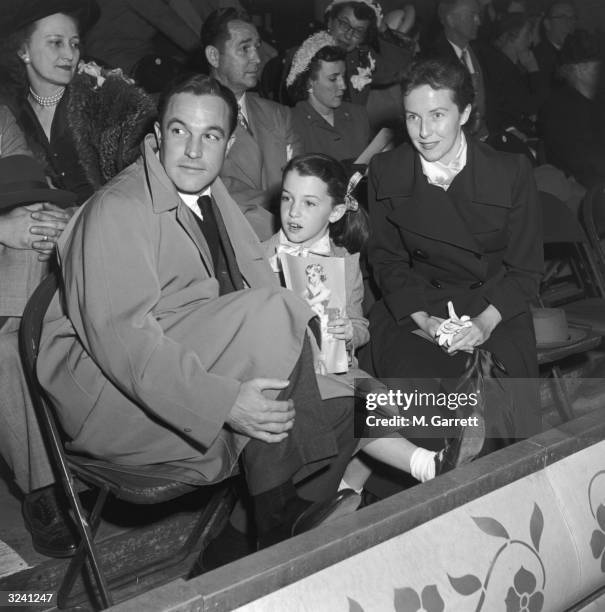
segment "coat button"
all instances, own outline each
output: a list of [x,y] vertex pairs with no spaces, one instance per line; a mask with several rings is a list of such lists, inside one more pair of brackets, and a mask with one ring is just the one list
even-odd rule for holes
[[193,430],[190,428],[184,428],[183,431],[185,433],[189,433]]
[[478,281],[470,285],[470,289],[476,289],[482,287],[484,283],[483,281]]
[[441,289],[442,287],[441,283],[436,279],[431,279],[430,282],[430,284],[434,287],[438,289]]
[[412,254],[414,258],[425,260],[429,260],[429,256],[425,253],[419,249],[415,249]]

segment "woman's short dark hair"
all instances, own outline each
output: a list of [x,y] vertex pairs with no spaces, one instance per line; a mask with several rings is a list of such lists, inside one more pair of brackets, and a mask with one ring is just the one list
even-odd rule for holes
[[374,48],[378,48],[378,30],[377,17],[375,11],[365,3],[352,0],[350,1],[335,4],[325,13],[326,23],[330,20],[339,17],[344,9],[351,8],[356,19],[370,22],[367,30],[365,40],[362,42]]
[[308,89],[309,85],[309,81],[314,80],[320,70],[322,61],[327,62],[346,61],[346,53],[338,47],[334,46],[324,46],[315,54],[308,67],[304,72],[300,73],[288,89],[290,100],[294,103],[307,99],[309,95]]
[[474,88],[470,74],[459,60],[428,57],[421,57],[412,62],[402,80],[401,84],[402,94],[404,98],[413,90],[423,85],[427,85],[436,90],[441,89],[448,89],[452,91],[452,98],[461,113],[466,107],[473,104],[475,96]]
[[230,112],[229,123],[229,132],[228,136],[231,136],[235,130],[237,125],[238,108],[236,99],[232,91],[214,78],[200,73],[186,73],[178,76],[168,85],[161,95],[158,104],[158,120],[161,126],[165,113],[171,98],[176,95],[182,93],[190,93],[197,96],[206,95],[214,95],[219,97],[224,100],[228,107]]
[[[290,171],[295,171],[302,176],[314,176],[326,183],[328,195],[334,200],[335,205],[345,203],[347,193],[349,178],[342,164],[330,156],[319,153],[309,153],[294,157],[288,163],[284,169],[283,175],[284,179]],[[364,248],[369,234],[367,212],[360,206],[356,211],[347,210],[340,220],[329,225],[329,231],[330,237],[336,245],[344,247],[351,253],[359,252]]]

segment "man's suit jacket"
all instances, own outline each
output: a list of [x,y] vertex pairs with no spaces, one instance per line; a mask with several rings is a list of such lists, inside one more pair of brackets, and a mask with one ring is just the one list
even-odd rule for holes
[[235,134],[236,139],[228,154],[220,175],[228,191],[238,204],[261,240],[267,240],[276,230],[276,220],[271,211],[277,203],[281,187],[282,173],[283,169],[290,158],[302,152],[302,143],[293,129],[290,109],[272,101],[264,99],[253,93],[246,93],[246,107],[251,134],[238,123]]
[[[473,78],[473,83],[475,91],[474,114],[474,123],[472,127],[472,133],[476,136],[483,139],[487,134],[487,129],[485,121],[486,113],[486,95],[485,76],[476,49],[473,44],[469,44],[467,48],[475,71]],[[423,50],[423,54],[432,57],[441,57],[456,61],[461,61],[458,57],[454,49],[442,31],[435,39],[432,44]]]
[[[256,236],[218,178],[212,186],[212,195],[222,215],[244,280],[250,288],[220,296],[208,246],[192,211],[184,204],[156,156],[151,135],[145,141],[144,156],[101,189],[73,217],[58,243],[63,289],[61,299],[56,295],[44,320],[38,371],[40,382],[55,401],[72,449],[123,464],[144,464],[195,460],[204,479],[209,482],[228,476],[248,438],[223,427],[243,381],[257,377],[288,378],[300,354],[307,324],[314,314],[303,300],[278,285]],[[328,429],[314,437],[321,447],[323,435],[333,436]]]

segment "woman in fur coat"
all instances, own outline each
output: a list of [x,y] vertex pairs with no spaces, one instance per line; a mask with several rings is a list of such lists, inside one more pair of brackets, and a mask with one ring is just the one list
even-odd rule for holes
[[138,157],[140,144],[155,115],[155,105],[152,99],[118,71],[105,71],[95,65],[80,62],[80,37],[99,15],[95,0],[12,0],[9,6],[0,18],[0,33],[3,40],[0,56],[0,79],[3,97],[14,113],[34,155],[45,164],[47,173],[54,186],[76,192],[78,203],[82,203],[99,187]]

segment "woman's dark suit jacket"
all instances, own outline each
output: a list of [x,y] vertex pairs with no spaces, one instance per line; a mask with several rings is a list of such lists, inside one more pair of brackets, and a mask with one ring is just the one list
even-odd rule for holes
[[371,230],[369,260],[382,296],[370,312],[371,359],[365,359],[363,365],[379,377],[458,377],[464,370],[467,354],[449,356],[434,344],[411,333],[417,327],[409,315],[424,310],[431,315],[448,318],[447,301],[452,300],[458,315],[476,316],[492,303],[503,317],[485,345],[505,366],[513,378],[537,377],[536,349],[529,304],[536,296],[543,265],[540,212],[536,187],[528,160],[522,156],[494,151],[487,145],[469,139],[467,165],[455,178],[447,192],[427,182],[417,152],[407,144],[373,158],[369,174],[369,203]]

